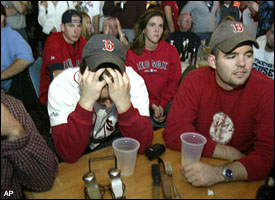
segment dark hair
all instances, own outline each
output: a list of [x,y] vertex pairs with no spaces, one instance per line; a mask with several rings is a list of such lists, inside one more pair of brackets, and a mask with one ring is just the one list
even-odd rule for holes
[[[119,67],[116,65],[112,63],[103,63],[99,65],[96,69],[96,71],[102,68],[107,68],[111,68],[115,70],[115,69],[118,70],[122,75],[122,73]],[[105,74],[110,77],[111,77],[113,83],[113,78],[112,76],[107,69],[105,69],[101,75],[100,74],[99,81],[102,81],[103,79],[103,74]]]
[[87,67],[88,67],[85,59],[82,59],[81,63],[79,67],[80,67],[80,73],[83,74],[86,68]]
[[134,30],[135,28],[135,34],[136,36],[133,42],[132,48],[136,54],[140,55],[143,53],[145,45],[145,37],[143,33],[143,31],[146,27],[149,21],[152,17],[159,16],[163,19],[163,32],[161,38],[161,40],[165,40],[166,37],[168,33],[167,31],[167,27],[165,21],[164,13],[160,10],[156,9],[151,9],[149,10],[148,10],[140,17],[138,21],[135,25]]
[[218,58],[219,50],[216,46],[216,49],[215,47],[211,53],[212,54],[214,55],[217,60]]
[[6,13],[5,8],[1,3],[1,15],[4,15],[6,18]]
[[[221,7],[222,6],[223,6],[225,2],[226,1],[219,1]],[[229,4],[233,6],[234,5],[234,1],[230,1],[232,2]]]
[[[239,44],[229,52],[225,53],[224,51],[223,53],[227,54],[231,54],[235,49],[240,47],[243,46],[248,45],[253,47],[253,42],[249,41],[245,41]],[[212,54],[214,55],[217,60],[218,58],[219,52],[220,50],[222,53],[222,50],[221,50],[217,47],[216,47],[212,50],[211,54]]]
[[[83,58],[81,63],[80,66],[80,73],[83,74],[87,66],[89,69],[89,71],[93,71],[93,72],[98,70],[102,68],[111,68],[115,70],[115,69],[119,71],[122,75],[123,73],[120,68],[116,65],[112,63],[103,63],[96,67],[95,70],[91,67],[88,66],[85,59]],[[110,73],[106,70],[103,72],[106,73],[109,77],[108,73]]]

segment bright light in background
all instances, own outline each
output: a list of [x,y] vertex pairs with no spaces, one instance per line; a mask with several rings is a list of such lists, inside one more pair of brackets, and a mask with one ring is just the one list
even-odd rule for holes
[[238,7],[240,5],[240,1],[234,1],[233,7],[234,6]]

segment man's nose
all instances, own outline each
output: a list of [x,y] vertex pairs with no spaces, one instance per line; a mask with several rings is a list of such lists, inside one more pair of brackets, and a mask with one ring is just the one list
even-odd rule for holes
[[245,56],[241,55],[242,56],[238,56],[237,62],[237,66],[240,67],[245,67],[246,63],[246,59]]

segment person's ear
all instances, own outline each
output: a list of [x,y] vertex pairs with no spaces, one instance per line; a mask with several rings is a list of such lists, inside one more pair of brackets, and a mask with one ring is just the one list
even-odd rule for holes
[[81,83],[82,77],[82,75],[80,71],[79,70],[78,77],[78,84]]
[[213,54],[209,54],[208,57],[208,63],[211,68],[216,69],[216,58]]
[[64,24],[60,24],[61,31],[64,32]]

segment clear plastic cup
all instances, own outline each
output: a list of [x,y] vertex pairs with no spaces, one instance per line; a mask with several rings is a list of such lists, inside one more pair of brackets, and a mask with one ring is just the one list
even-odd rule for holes
[[200,134],[196,133],[189,132],[181,134],[180,139],[181,137],[181,162],[183,167],[186,164],[196,162],[200,160],[203,149],[206,142],[207,141],[205,137]]
[[112,146],[114,150],[115,155],[117,159],[117,165],[118,167],[121,171],[121,175],[124,176],[129,176],[133,174],[134,172],[137,154],[140,144],[137,140],[131,138],[125,137],[121,138],[120,138],[113,141]]

